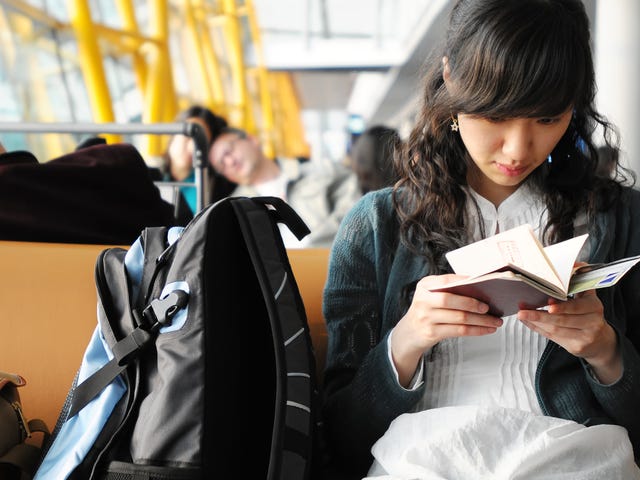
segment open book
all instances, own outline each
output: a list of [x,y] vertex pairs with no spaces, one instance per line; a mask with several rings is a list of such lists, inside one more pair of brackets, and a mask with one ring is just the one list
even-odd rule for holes
[[585,234],[544,248],[535,235],[531,226],[526,224],[449,252],[446,257],[455,273],[470,277],[432,290],[450,292],[475,298],[489,304],[491,314],[498,316],[512,315],[521,309],[535,309],[547,305],[549,297],[565,300],[574,294],[587,290],[612,286],[630,269],[640,261],[640,256],[631,257],[605,264],[593,264],[576,268],[574,264],[587,238]]

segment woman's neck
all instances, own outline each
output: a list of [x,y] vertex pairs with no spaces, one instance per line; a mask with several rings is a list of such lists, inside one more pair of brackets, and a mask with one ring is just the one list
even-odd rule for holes
[[478,170],[470,167],[467,176],[468,185],[477,193],[492,203],[497,209],[501,203],[515,192],[519,188],[521,184],[515,185],[500,185],[491,181]]

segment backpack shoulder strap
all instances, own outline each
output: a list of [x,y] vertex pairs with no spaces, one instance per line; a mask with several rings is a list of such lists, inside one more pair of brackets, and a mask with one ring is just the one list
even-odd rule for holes
[[169,247],[167,239],[168,227],[146,227],[141,234],[140,239],[144,253],[143,267],[140,284],[140,287],[137,299],[134,299],[134,305],[146,305],[150,291],[154,282],[154,279],[162,261],[163,256]]
[[232,198],[232,203],[267,306],[276,348],[276,367],[277,373],[276,388],[279,393],[278,398],[286,398],[286,409],[276,411],[268,475],[267,479],[309,478],[311,463],[316,395],[315,360],[311,338],[303,304],[276,222],[284,222],[300,240],[310,231],[293,209],[285,202],[276,197]]
[[[283,200],[277,197],[264,196],[262,197],[252,197],[250,200],[256,203],[266,206],[276,223],[284,223],[299,241],[311,232],[308,227],[291,206]],[[259,230],[255,229],[253,233],[257,233]],[[249,205],[245,202],[247,206]]]

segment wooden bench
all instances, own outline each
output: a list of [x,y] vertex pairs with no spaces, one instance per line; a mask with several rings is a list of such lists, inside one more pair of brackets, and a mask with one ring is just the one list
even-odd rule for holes
[[[0,241],[0,370],[21,374],[28,382],[20,391],[27,417],[43,419],[53,428],[80,363],[89,339],[96,325],[96,309],[97,301],[94,277],[94,267],[98,254],[107,246]],[[289,251],[289,258],[304,302],[316,354],[318,372],[323,370],[326,348],[326,331],[321,309],[322,293],[327,272],[328,249],[298,249]]]

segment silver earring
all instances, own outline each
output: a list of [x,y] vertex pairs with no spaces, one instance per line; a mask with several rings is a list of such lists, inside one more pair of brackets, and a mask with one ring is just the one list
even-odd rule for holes
[[549,154],[547,158],[547,162],[548,164],[552,164],[553,162],[553,160],[551,154]]
[[455,132],[459,131],[459,126],[457,118],[452,116],[452,122],[450,125],[451,131]]

